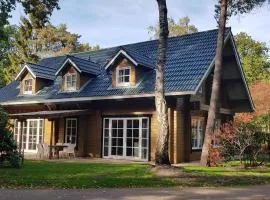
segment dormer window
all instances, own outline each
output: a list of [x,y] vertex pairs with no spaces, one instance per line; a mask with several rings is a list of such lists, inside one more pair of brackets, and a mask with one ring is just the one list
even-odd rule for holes
[[31,79],[27,79],[25,80],[24,81],[24,94],[32,94],[32,84],[33,80]]
[[73,74],[74,73],[70,74],[72,73],[68,73],[65,75],[64,82],[65,90],[68,91],[76,91],[77,81],[76,75],[75,73]]
[[117,86],[130,86],[130,81],[131,67],[127,66],[129,67],[119,68],[117,70]]

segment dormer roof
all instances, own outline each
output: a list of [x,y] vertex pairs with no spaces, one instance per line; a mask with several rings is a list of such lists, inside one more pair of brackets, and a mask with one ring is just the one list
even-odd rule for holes
[[139,65],[149,68],[153,69],[155,68],[155,64],[154,59],[142,54],[131,48],[121,46],[119,49],[119,50],[110,61],[106,64],[105,69],[107,69],[114,64],[118,57],[123,56],[127,58],[130,61],[136,66]]
[[16,77],[15,80],[17,80],[22,76],[25,71],[27,71],[35,78],[40,78],[50,80],[54,80],[55,78],[55,74],[54,76],[55,71],[56,70],[47,66],[44,66],[37,64],[28,63],[24,65],[24,66]]
[[66,65],[68,63],[69,63],[80,73],[85,73],[93,75],[99,75],[100,73],[100,68],[99,64],[96,63],[91,61],[92,60],[87,60],[76,57],[75,56],[67,55],[66,58],[61,66],[57,71],[55,74],[57,76],[62,70]]

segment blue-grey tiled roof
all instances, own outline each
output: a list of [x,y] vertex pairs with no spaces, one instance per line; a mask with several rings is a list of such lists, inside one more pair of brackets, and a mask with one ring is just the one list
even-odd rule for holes
[[142,54],[143,53],[140,53],[135,50],[130,46],[123,46],[119,48],[121,49],[119,50],[122,50],[128,54],[128,56],[129,56],[139,64],[139,65],[147,67],[154,69],[155,67],[155,58],[152,58]]
[[34,74],[36,77],[45,79],[54,80],[55,78],[55,70],[52,68],[48,66],[44,66],[36,64],[27,63],[27,65]]
[[[42,89],[37,95],[31,96],[19,96],[19,83],[15,81],[0,90],[0,101],[26,100],[53,99],[80,97],[97,97],[129,95],[138,94],[154,94],[155,70],[150,69],[141,77],[136,87],[128,88],[111,88],[111,74],[105,70],[105,66],[117,53],[122,48],[135,59],[145,65],[146,64],[151,66],[156,63],[158,40],[149,41],[109,48],[103,49],[96,51],[84,52],[72,54],[73,61],[80,60],[80,67],[87,68],[87,64],[81,61],[82,59],[95,64],[99,66],[101,70],[97,76],[91,79],[80,91],[71,93],[61,93],[59,87],[60,81],[55,81],[53,85]],[[206,72],[215,56],[216,41],[217,35],[217,30],[211,30],[182,36],[169,38],[168,42],[167,57],[164,76],[165,93],[176,92],[191,92],[195,90],[203,76]],[[38,66],[45,66],[39,68],[42,70],[46,66],[54,70],[54,74],[59,69],[68,56],[60,56],[56,57],[46,58],[38,62]],[[231,31],[227,28],[226,35]]]
[[83,59],[75,56],[69,55],[67,55],[67,59],[69,59],[83,72],[88,73],[94,75],[98,75],[100,72],[100,68],[101,68],[99,64],[95,63],[88,59]]

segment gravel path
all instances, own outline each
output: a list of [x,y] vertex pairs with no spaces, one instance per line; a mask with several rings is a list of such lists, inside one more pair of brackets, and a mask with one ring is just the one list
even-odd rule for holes
[[230,188],[226,187],[212,188],[182,188],[178,187],[174,188],[153,188],[131,189],[94,189],[78,190],[74,189],[70,190],[62,190],[40,189],[30,189],[26,190],[22,189],[14,190],[16,189],[0,189],[0,200],[36,200],[34,199],[43,200],[71,200],[75,199],[86,200],[91,200],[95,199],[104,200],[135,200],[139,199],[156,200],[169,200],[190,199],[194,200],[205,199],[227,199],[242,200],[246,199],[255,200],[270,200],[270,185],[265,185],[263,186],[240,187]]

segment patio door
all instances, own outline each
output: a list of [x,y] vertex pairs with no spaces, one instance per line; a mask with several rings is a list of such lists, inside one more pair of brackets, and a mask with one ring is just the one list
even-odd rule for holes
[[[22,134],[23,132],[22,141],[22,146],[25,152],[36,152],[37,150],[37,144],[42,143],[43,143],[43,119],[27,119],[26,122],[23,122],[23,127]],[[14,131],[14,136],[15,142],[16,140],[19,145],[20,137],[20,132],[21,126],[20,122],[16,120],[15,122]]]
[[124,159],[137,160],[148,160],[149,132],[149,119],[146,117],[137,117],[135,118],[104,118],[103,129],[103,157],[106,158]]

